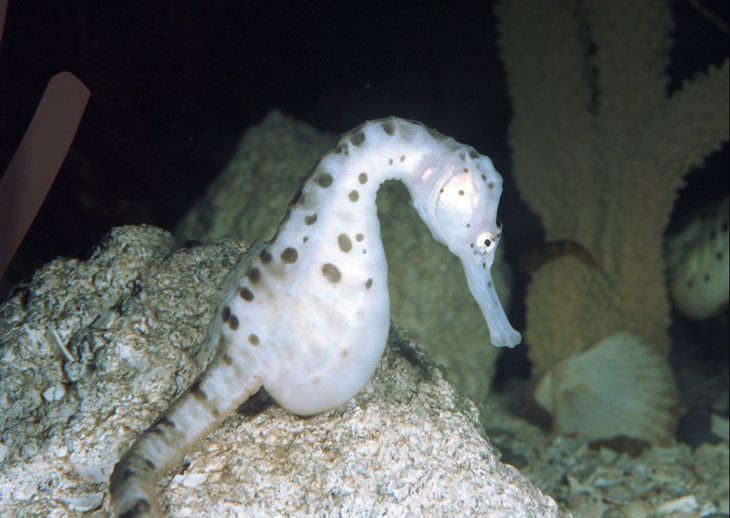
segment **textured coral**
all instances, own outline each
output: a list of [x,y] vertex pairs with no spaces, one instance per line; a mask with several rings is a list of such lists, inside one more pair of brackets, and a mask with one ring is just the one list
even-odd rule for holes
[[538,375],[616,331],[629,331],[644,338],[661,352],[668,351],[669,306],[663,277],[662,234],[684,175],[728,139],[728,61],[684,83],[680,89],[668,96],[666,72],[672,22],[668,4],[662,0],[635,2],[628,0],[561,0],[553,2],[510,0],[499,5],[502,57],[505,62],[514,115],[510,131],[515,179],[525,200],[541,218],[548,242],[569,242],[586,253],[559,257],[537,270],[528,291],[526,340]]

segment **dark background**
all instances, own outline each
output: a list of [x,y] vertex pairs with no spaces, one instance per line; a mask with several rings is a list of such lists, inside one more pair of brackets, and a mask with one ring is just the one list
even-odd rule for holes
[[[514,260],[541,241],[539,223],[519,200],[510,176],[509,148],[506,137],[510,114],[503,69],[497,50],[493,2],[380,2],[344,1],[226,2],[216,1],[76,2],[68,0],[10,1],[0,53],[0,172],[4,169],[21,138],[50,77],[63,70],[73,72],[93,93],[71,150],[43,206],[0,286],[0,298],[44,263],[58,256],[83,257],[113,225],[148,223],[171,229],[227,162],[243,132],[275,107],[326,132],[342,133],[367,119],[393,115],[416,119],[489,155],[505,177],[506,190],[500,210],[511,231],[509,255]],[[672,58],[670,91],[710,63],[720,64],[728,53],[728,38],[687,0],[672,1],[676,28]],[[690,174],[690,184],[679,204],[680,210],[728,192],[728,146],[711,158],[704,171]],[[705,0],[701,4],[728,22],[727,0]],[[303,163],[302,174],[311,166]]]

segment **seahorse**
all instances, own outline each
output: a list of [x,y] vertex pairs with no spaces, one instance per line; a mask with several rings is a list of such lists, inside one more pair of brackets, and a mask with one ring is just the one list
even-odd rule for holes
[[119,517],[161,516],[154,489],[161,476],[177,465],[191,448],[262,386],[280,406],[297,415],[312,415],[332,409],[351,399],[370,379],[385,347],[389,326],[389,299],[387,287],[387,264],[381,240],[375,200],[379,186],[386,180],[397,179],[406,184],[413,206],[436,240],[445,245],[461,260],[469,289],[484,315],[493,345],[512,347],[520,342],[520,334],[510,325],[493,286],[490,271],[503,231],[496,215],[503,181],[489,158],[417,122],[391,117],[367,122],[342,136],[334,149],[324,154],[301,184],[272,240],[242,257],[232,271],[225,294],[214,315],[206,347],[216,347],[215,356],[203,373],[132,445],[116,465],[110,478],[111,505]]

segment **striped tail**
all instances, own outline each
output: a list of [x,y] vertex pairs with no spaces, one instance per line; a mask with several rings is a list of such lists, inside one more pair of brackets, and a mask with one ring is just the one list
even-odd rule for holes
[[224,344],[211,364],[183,395],[179,397],[160,418],[138,438],[116,465],[110,478],[110,491],[112,508],[119,518],[157,517],[161,516],[155,493],[155,485],[165,473],[180,463],[185,454],[261,387],[261,383],[253,368],[251,355],[236,354],[237,350]]

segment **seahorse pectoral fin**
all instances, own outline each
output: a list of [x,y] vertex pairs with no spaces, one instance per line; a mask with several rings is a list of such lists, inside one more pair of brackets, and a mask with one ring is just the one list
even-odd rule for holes
[[462,258],[461,262],[464,269],[469,289],[481,310],[488,327],[491,341],[496,347],[513,347],[521,342],[521,335],[513,328],[509,322],[493,285],[490,268],[484,268],[480,262],[475,262],[468,258]]

